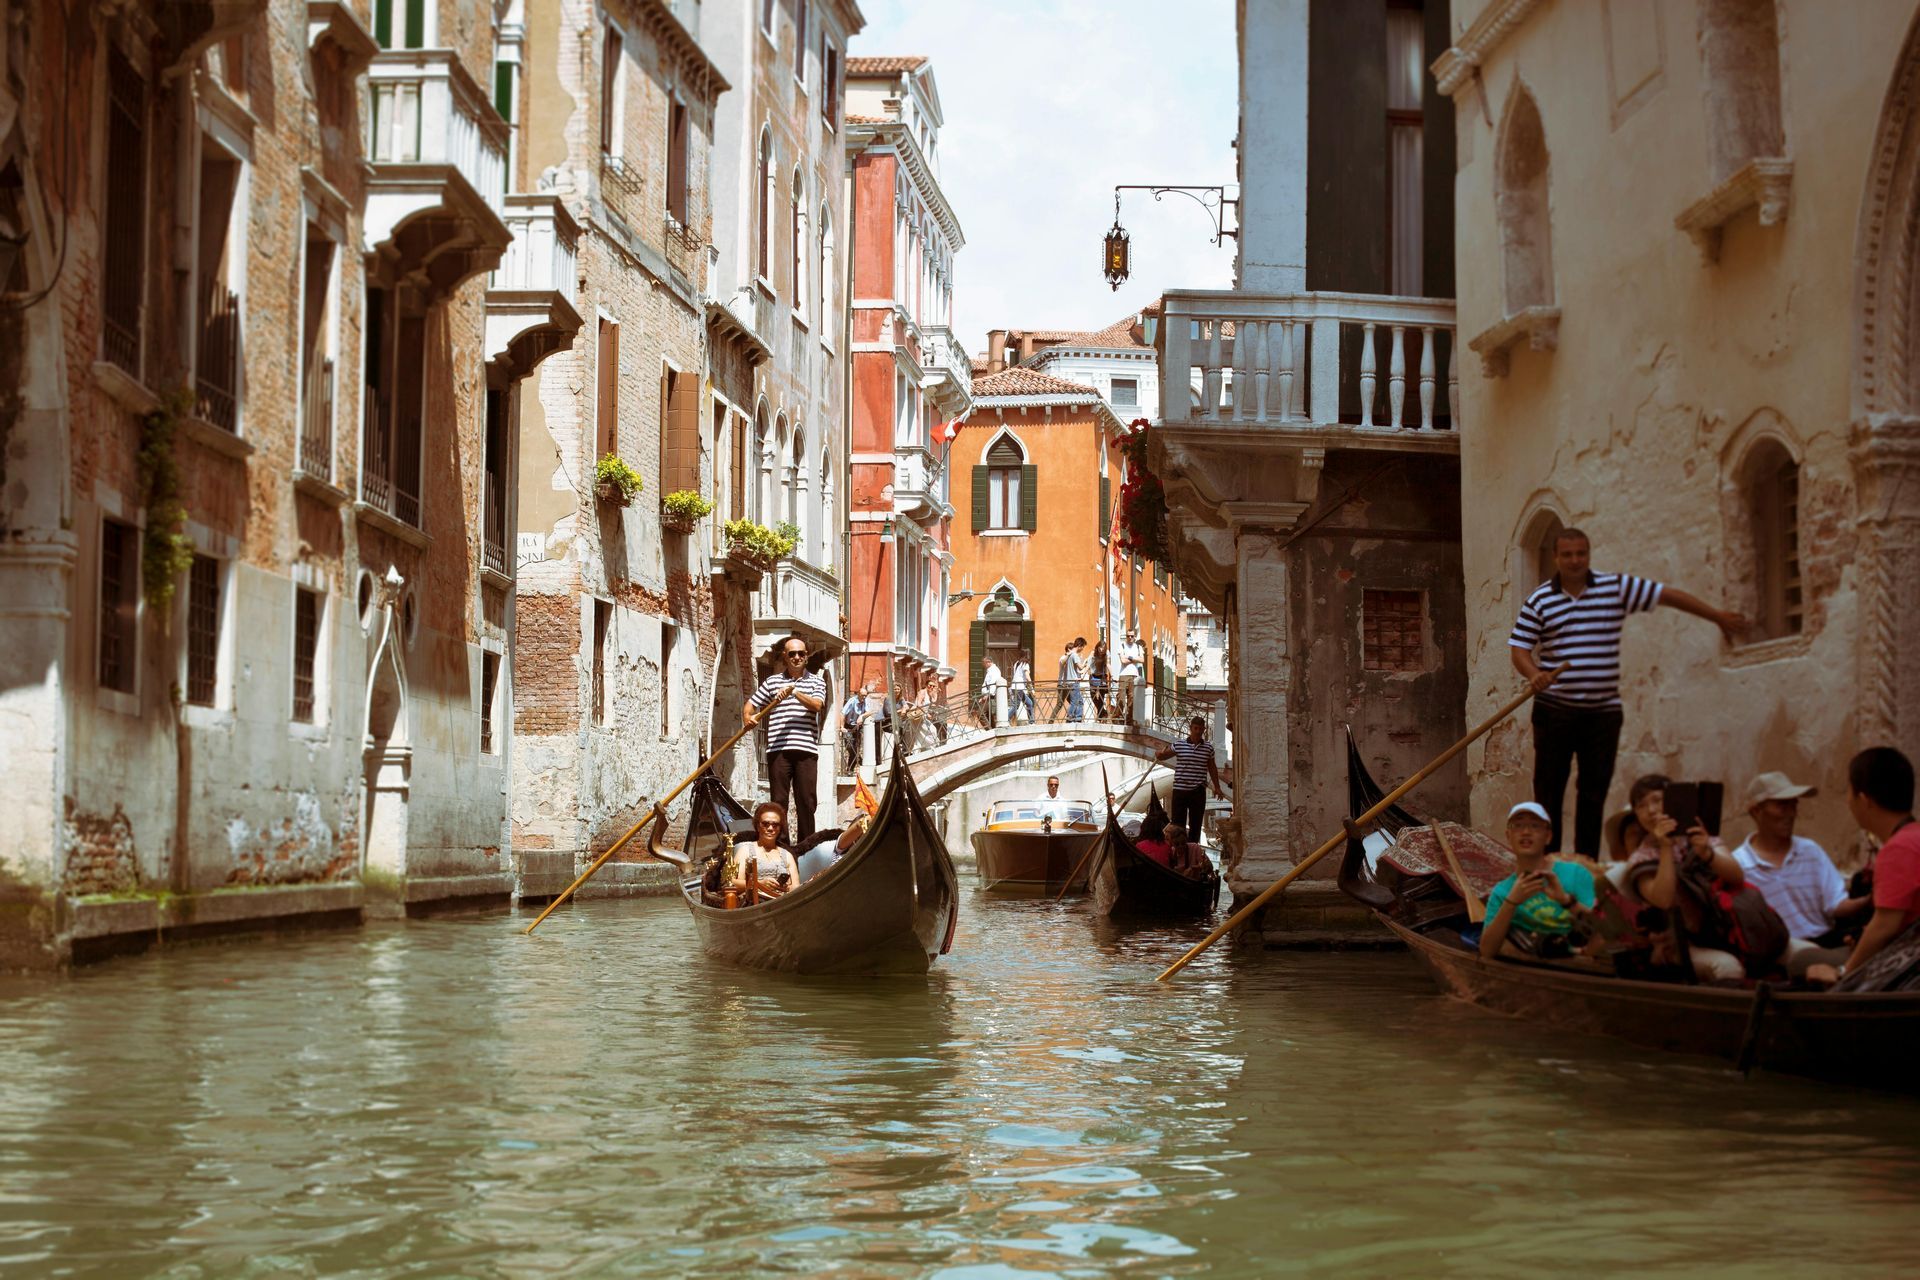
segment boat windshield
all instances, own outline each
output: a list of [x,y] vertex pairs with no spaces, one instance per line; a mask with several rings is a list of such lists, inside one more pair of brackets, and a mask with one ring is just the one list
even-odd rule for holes
[[1037,822],[1049,816],[1057,823],[1090,824],[1094,821],[1092,802],[1080,800],[1041,799],[1037,800],[996,802],[992,808],[990,822],[995,824],[1020,821]]

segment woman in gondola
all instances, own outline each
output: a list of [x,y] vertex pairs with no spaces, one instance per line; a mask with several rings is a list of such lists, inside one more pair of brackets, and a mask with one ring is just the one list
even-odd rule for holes
[[1639,925],[1652,945],[1655,963],[1672,964],[1683,959],[1699,981],[1733,984],[1745,979],[1745,964],[1711,932],[1712,919],[1686,872],[1737,890],[1745,881],[1738,863],[1712,840],[1701,825],[1675,839],[1677,824],[1663,809],[1668,780],[1662,775],[1645,775],[1634,783],[1628,796],[1638,824],[1646,834],[1640,848],[1629,858],[1626,873],[1629,899],[1636,905]]
[[735,845],[729,859],[728,873],[725,883],[727,888],[751,897],[746,876],[747,863],[754,860],[758,895],[764,897],[778,897],[799,883],[799,869],[793,854],[780,844],[786,814],[781,805],[768,801],[757,806],[754,812],[755,841]]

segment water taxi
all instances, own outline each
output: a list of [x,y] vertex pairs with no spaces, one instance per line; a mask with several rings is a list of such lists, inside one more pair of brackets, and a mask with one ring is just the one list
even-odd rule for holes
[[[988,805],[985,825],[971,836],[982,886],[989,893],[1016,896],[1058,895],[1065,885],[1070,893],[1085,893],[1089,887],[1083,857],[1103,832],[1091,800],[1043,799],[997,800]],[[1067,886],[1068,875],[1074,875],[1074,884]]]

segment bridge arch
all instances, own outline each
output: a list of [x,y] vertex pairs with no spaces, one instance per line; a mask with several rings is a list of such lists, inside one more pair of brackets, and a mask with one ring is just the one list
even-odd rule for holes
[[1007,765],[1042,755],[1070,751],[1110,754],[1148,761],[1173,740],[1172,735],[1154,727],[1129,727],[1107,724],[1061,723],[1019,726],[978,734],[915,753],[907,758],[919,792],[927,803],[936,803],[953,792]]

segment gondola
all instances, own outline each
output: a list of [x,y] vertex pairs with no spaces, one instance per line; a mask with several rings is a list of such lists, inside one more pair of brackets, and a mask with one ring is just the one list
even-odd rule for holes
[[[1091,856],[1091,879],[1095,911],[1114,918],[1169,918],[1190,919],[1204,917],[1214,910],[1219,896],[1220,878],[1218,871],[1210,867],[1207,879],[1193,879],[1143,854],[1120,826],[1117,813],[1110,810],[1098,846]],[[1163,825],[1168,817],[1156,793],[1151,795],[1142,826],[1157,818]]]
[[[929,817],[900,752],[896,751],[887,786],[867,831],[842,856],[785,895],[729,910],[705,903],[699,876],[683,880],[682,891],[707,955],[743,967],[808,974],[920,974],[951,947],[958,918],[958,878],[943,840]],[[751,813],[710,772],[696,781],[684,847],[694,867],[732,837],[738,823]],[[839,832],[816,833],[816,840],[829,840]]]
[[[1773,1071],[1920,1093],[1913,1055],[1920,1044],[1920,991],[1835,993],[1758,988],[1751,990],[1633,980],[1592,973],[1576,961],[1486,960],[1460,936],[1468,924],[1464,904],[1449,878],[1420,847],[1424,829],[1405,811],[1394,807],[1364,840],[1349,839],[1337,882],[1348,895],[1369,906],[1427,968],[1443,992],[1491,1010],[1561,1029],[1603,1035],[1665,1050],[1714,1056]],[[1383,795],[1367,772],[1349,733],[1348,753],[1350,804],[1357,815]],[[1481,838],[1465,847],[1453,840],[1465,876],[1479,890],[1492,869],[1492,842]]]

